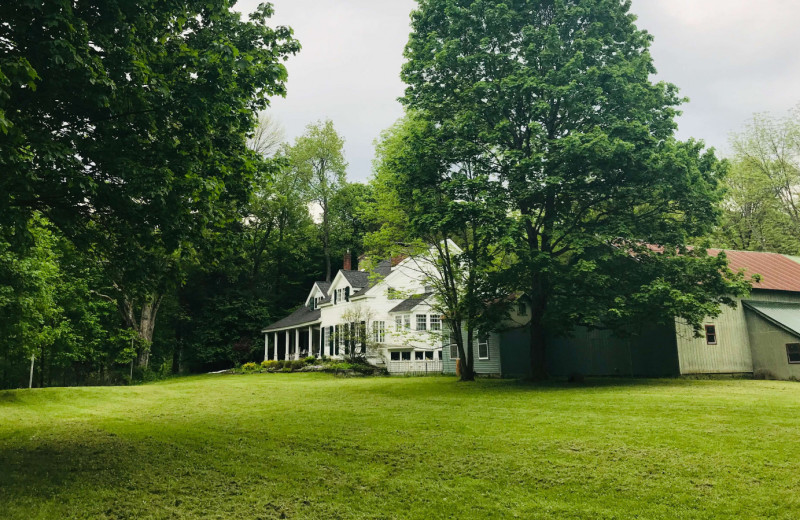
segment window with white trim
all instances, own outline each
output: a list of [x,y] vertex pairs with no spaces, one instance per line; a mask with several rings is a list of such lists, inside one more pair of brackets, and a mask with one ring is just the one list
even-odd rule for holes
[[401,352],[401,359],[404,361],[410,361],[411,359],[411,352],[409,351],[405,351]]
[[478,344],[478,358],[481,360],[489,360],[489,351],[488,336],[483,336],[479,337]]
[[403,319],[401,315],[397,315],[395,318],[396,326],[396,331],[398,331],[398,332],[402,330],[403,320]]
[[392,361],[400,361],[400,352],[396,351],[394,351],[390,353],[390,357]]
[[416,317],[416,323],[417,329],[415,329],[419,331],[423,331],[427,330],[427,315],[423,314],[417,314]]
[[717,345],[717,333],[715,325],[705,325],[706,343],[708,345]]
[[424,360],[424,352],[422,351],[416,351],[414,352],[415,356],[415,360],[419,361],[420,360]]
[[441,317],[438,315],[430,315],[430,330],[433,331],[440,331],[441,329]]
[[381,343],[385,342],[385,321],[376,321],[372,323],[373,333],[373,341],[376,343]]
[[459,359],[459,355],[458,348],[457,344],[454,343],[450,345],[450,359],[453,360],[457,360]]
[[434,355],[433,351],[426,351],[424,352],[425,356],[425,359],[428,360],[432,360],[434,359]]
[[404,329],[409,330],[411,329],[411,316],[410,314],[407,314],[403,315],[403,323]]

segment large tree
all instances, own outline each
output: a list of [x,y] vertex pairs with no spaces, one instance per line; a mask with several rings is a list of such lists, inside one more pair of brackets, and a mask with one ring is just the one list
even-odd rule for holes
[[[37,209],[86,250],[91,250],[106,264],[111,281],[107,295],[117,302],[127,323],[138,332],[144,346],[151,342],[158,307],[165,291],[180,283],[184,266],[202,254],[202,243],[214,227],[236,218],[246,200],[258,159],[246,146],[247,137],[255,125],[255,113],[267,106],[269,96],[285,94],[286,70],[281,61],[300,48],[288,28],[266,25],[273,11],[270,4],[263,4],[245,21],[233,10],[234,0],[193,0],[177,3],[55,0],[51,2],[4,2],[0,8],[0,45],[3,51],[3,70],[12,64],[12,80],[4,81],[0,98],[5,133],[0,134],[0,164],[6,172],[0,180],[4,221],[18,227]],[[145,366],[149,360],[145,347],[139,361]]]
[[307,187],[310,198],[318,207],[321,214],[321,234],[326,266],[326,282],[331,280],[332,223],[331,212],[331,205],[335,195],[346,184],[346,175],[347,163],[344,156],[344,140],[336,131],[332,121],[328,120],[308,125],[304,134],[296,139],[294,144],[287,150],[286,155],[292,168],[302,177],[307,180]]
[[485,177],[499,180],[523,230],[515,243],[519,286],[531,304],[531,376],[545,378],[547,333],[568,333],[576,324],[630,330],[643,320],[666,322],[680,316],[699,329],[702,319],[745,288],[743,282],[726,268],[725,257],[713,258],[685,246],[692,237],[705,235],[716,222],[723,166],[700,142],[678,142],[674,137],[676,109],[682,101],[674,85],[650,80],[655,72],[649,49],[652,37],[636,27],[629,0],[421,0],[414,14],[402,77],[408,85],[402,102],[440,130],[449,151],[456,142]]

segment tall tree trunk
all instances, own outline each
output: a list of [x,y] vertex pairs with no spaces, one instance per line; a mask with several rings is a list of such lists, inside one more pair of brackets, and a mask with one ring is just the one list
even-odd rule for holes
[[543,318],[546,307],[546,297],[540,293],[541,289],[534,289],[531,301],[530,342],[530,378],[535,381],[541,381],[547,379],[546,352],[546,334],[543,325]]
[[143,302],[141,313],[141,317],[138,329],[140,339],[143,340],[144,346],[139,357],[139,366],[146,369],[149,365],[150,349],[152,342],[154,328],[158,310],[162,297],[157,294],[152,294],[148,299]]

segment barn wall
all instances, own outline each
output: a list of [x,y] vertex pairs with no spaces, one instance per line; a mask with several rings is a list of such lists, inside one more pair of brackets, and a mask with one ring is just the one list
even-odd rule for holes
[[[719,317],[707,318],[703,324],[715,324],[718,337],[717,345],[707,345],[705,337],[695,338],[692,328],[680,320],[676,320],[676,333],[681,374],[747,373],[752,373],[754,367],[744,308],[739,300],[734,308],[724,306]],[[747,300],[787,302],[800,302],[800,294],[778,291],[754,290]]]
[[768,372],[770,376],[780,379],[800,379],[800,364],[789,364],[785,344],[800,342],[800,338],[769,322],[750,310],[746,309],[745,314],[752,350],[753,366],[755,372],[762,371]]

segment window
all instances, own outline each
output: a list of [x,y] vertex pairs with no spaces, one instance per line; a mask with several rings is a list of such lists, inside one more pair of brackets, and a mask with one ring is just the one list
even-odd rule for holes
[[390,353],[391,359],[393,361],[399,361],[400,359],[400,352],[399,352],[394,351]]
[[715,325],[705,325],[706,343],[708,345],[717,345],[717,335]]
[[527,316],[527,307],[525,302],[520,300],[517,304],[517,314],[520,316]]
[[403,325],[406,330],[410,330],[411,326],[411,315],[409,314],[405,314],[407,315],[403,315]]
[[786,344],[786,348],[788,360],[789,363],[792,364],[800,363],[800,343],[790,343]]
[[377,321],[373,323],[373,341],[376,343],[381,343],[385,342],[385,321]]
[[425,355],[425,359],[428,360],[433,360],[434,358],[433,351],[426,351],[424,353]]
[[430,318],[430,330],[433,331],[440,331],[441,329],[441,317],[437,315],[431,315]]
[[327,332],[327,340],[329,348],[328,347],[328,352],[331,356],[332,355],[334,350],[334,328],[333,326],[329,326]]
[[480,360],[489,360],[489,352],[488,337],[484,336],[479,338],[478,343],[478,356]]
[[424,352],[422,351],[416,351],[414,352],[415,356],[415,360],[424,360]]
[[396,321],[396,329],[398,332],[402,330],[402,327],[403,319],[401,315],[397,315],[395,319]]
[[418,314],[417,316],[416,314],[416,320],[417,330],[419,331],[423,331],[427,330],[427,315],[422,314]]
[[442,350],[438,350],[437,353],[438,351],[438,360],[441,361],[442,359]]
[[451,360],[455,360],[459,359],[459,356],[457,344],[451,344],[450,347],[450,358]]
[[403,351],[405,352],[401,352],[401,359],[404,361],[410,361],[411,359],[411,352],[409,351]]

